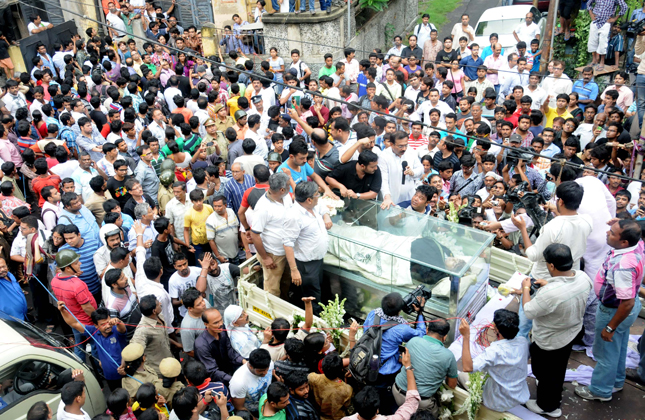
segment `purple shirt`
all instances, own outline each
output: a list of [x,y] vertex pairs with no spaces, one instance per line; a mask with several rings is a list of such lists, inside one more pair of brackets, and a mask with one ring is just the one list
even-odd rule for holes
[[636,246],[620,249],[613,249],[609,252],[595,278],[594,283],[594,291],[604,306],[612,308],[617,308],[622,300],[626,300],[633,299],[637,296],[643,275],[645,261],[643,253],[644,247],[642,239]]

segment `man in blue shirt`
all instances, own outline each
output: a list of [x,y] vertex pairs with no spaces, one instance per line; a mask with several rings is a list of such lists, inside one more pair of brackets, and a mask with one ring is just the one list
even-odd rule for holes
[[[117,370],[121,363],[121,354],[127,343],[126,327],[122,321],[118,318],[110,318],[109,311],[105,308],[99,308],[90,314],[94,325],[89,325],[85,326],[78,322],[68,311],[65,307],[64,301],[58,302],[58,307],[65,322],[72,328],[81,333],[87,332],[93,336],[93,340],[98,343],[97,350],[105,378],[111,391],[122,386],[122,377]],[[116,330],[112,327],[116,326]]]
[[[489,37],[490,45],[486,47],[483,48],[481,54],[481,60],[485,60],[488,56],[493,55],[492,45],[498,43],[498,34],[496,33],[491,33]],[[503,47],[500,54],[504,57],[504,50]]]
[[12,319],[9,317],[14,317],[21,320],[26,320],[27,310],[27,304],[25,296],[19,284],[13,274],[9,273],[6,261],[0,257],[0,294],[3,298],[0,301],[0,319]]
[[80,261],[83,268],[81,274],[77,276],[86,284],[90,292],[93,296],[98,305],[102,299],[101,286],[101,282],[97,273],[93,257],[98,250],[100,242],[92,236],[86,236],[81,234],[77,225],[72,224],[66,226],[63,232],[63,236],[65,240],[66,244],[61,246],[60,250],[69,249],[77,253],[80,257]]
[[381,365],[375,386],[379,392],[381,404],[380,411],[381,415],[389,415],[396,411],[396,406],[391,390],[397,375],[403,366],[399,360],[399,345],[410,340],[414,337],[423,337],[426,333],[426,324],[422,313],[425,303],[425,298],[417,298],[420,305],[413,305],[417,313],[416,325],[408,325],[406,320],[399,314],[405,305],[402,296],[397,292],[386,295],[381,302],[381,307],[371,311],[367,316],[364,325],[364,333],[372,325],[381,325],[385,324],[394,325],[383,332],[380,358]]
[[464,57],[460,62],[460,66],[462,66],[465,77],[466,82],[477,80],[477,68],[483,64],[483,60],[479,56],[479,52],[480,48],[478,44],[474,43],[470,45],[471,55]]
[[599,89],[597,84],[593,80],[593,69],[590,65],[582,69],[582,80],[578,80],[573,84],[572,91],[578,93],[579,97],[578,103],[580,108],[584,111],[586,105],[593,104],[598,97]]
[[58,223],[66,225],[71,224],[76,225],[83,238],[91,238],[98,243],[100,242],[99,235],[99,227],[92,212],[83,205],[79,196],[75,193],[71,192],[67,192],[62,195],[61,200],[64,208],[58,220]]

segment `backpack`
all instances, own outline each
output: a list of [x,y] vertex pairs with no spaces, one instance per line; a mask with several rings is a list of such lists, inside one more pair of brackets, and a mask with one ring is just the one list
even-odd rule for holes
[[[300,61],[299,66],[299,71],[300,77],[304,76],[304,73],[302,67],[303,63],[304,62]],[[309,85],[310,80],[310,76],[306,78],[303,81],[306,87]]]
[[382,366],[381,356],[382,334],[393,326],[400,325],[396,322],[389,322],[380,326],[381,318],[375,314],[374,321],[374,326],[370,327],[361,337],[357,342],[355,346],[350,352],[348,368],[354,378],[358,381],[365,384],[371,382],[369,378],[370,374],[370,363],[374,355],[378,356],[378,367]]

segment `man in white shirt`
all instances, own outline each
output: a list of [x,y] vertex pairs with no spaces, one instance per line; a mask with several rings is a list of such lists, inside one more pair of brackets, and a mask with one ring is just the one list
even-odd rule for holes
[[108,5],[109,13],[106,14],[106,20],[110,26],[110,33],[115,40],[124,37],[126,34],[126,28],[125,23],[121,16],[121,12],[118,10],[113,2],[109,2]]
[[[314,182],[300,182],[294,190],[295,203],[286,213],[283,228],[283,245],[287,261],[290,267],[292,281],[296,286],[301,285],[302,296],[312,296],[318,301],[322,300],[321,289],[323,270],[323,259],[327,251],[329,239],[327,232],[333,225],[326,206],[317,204],[319,200],[318,185]],[[314,307],[314,314],[319,314],[321,310]]]
[[545,78],[542,83],[542,87],[546,92],[549,98],[549,106],[552,108],[556,108],[556,97],[560,94],[566,94],[568,95],[572,92],[573,84],[568,75],[564,74],[564,63],[559,60],[553,60],[553,74],[546,77]]
[[242,143],[242,148],[245,155],[237,157],[233,163],[241,164],[246,174],[253,174],[253,170],[256,165],[264,165],[264,160],[261,156],[253,154],[257,147],[255,140],[249,138],[245,138]]
[[57,411],[56,418],[62,420],[90,420],[90,416],[82,407],[86,401],[85,383],[81,381],[73,381],[64,385],[61,390],[61,402]]
[[529,84],[525,87],[524,94],[532,98],[531,109],[534,110],[540,110],[545,101],[548,100],[548,94],[543,88],[539,86],[540,81],[540,77],[539,73],[532,72],[529,76]]
[[299,50],[295,49],[291,51],[292,62],[289,69],[296,69],[296,76],[298,80],[299,85],[302,89],[306,87],[304,80],[311,75],[311,71],[309,67],[300,59],[300,54]]
[[289,270],[286,269],[287,261],[283,244],[285,214],[293,204],[289,194],[289,176],[283,172],[279,172],[272,175],[269,179],[269,189],[256,203],[251,232],[247,234],[255,246],[263,268],[264,290],[276,296],[286,298],[291,283]]
[[60,217],[62,209],[60,204],[61,198],[60,192],[54,186],[46,186],[41,191],[41,195],[45,202],[42,207],[41,218],[46,229],[52,231],[57,224],[58,218]]
[[525,22],[520,24],[513,32],[513,35],[518,43],[522,41],[529,45],[533,39],[540,40],[540,30],[537,24],[533,23],[533,13],[528,12],[525,18]]
[[423,48],[425,41],[430,39],[431,30],[436,30],[436,26],[429,22],[429,14],[426,13],[422,15],[422,23],[416,25],[412,33],[417,36],[417,44]]
[[161,304],[163,318],[166,324],[168,334],[173,333],[172,323],[174,319],[174,314],[172,301],[169,294],[160,282],[163,270],[162,263],[158,257],[153,257],[146,259],[146,249],[144,246],[143,233],[146,227],[136,220],[132,228],[136,233],[136,269],[135,280],[138,296],[154,295]]
[[191,287],[195,287],[198,277],[202,276],[206,277],[208,266],[202,267],[192,267],[188,265],[188,261],[185,255],[181,253],[176,253],[172,264],[177,271],[170,277],[168,285],[168,293],[172,300],[173,306],[179,307],[180,316],[185,317],[187,311],[186,307],[181,304],[181,297],[186,290]]
[[394,38],[394,46],[389,50],[388,51],[385,56],[385,60],[388,60],[390,56],[401,56],[402,51],[404,47],[402,44],[402,37],[398,35],[397,34]]
[[474,29],[469,23],[469,15],[464,13],[461,17],[461,22],[454,25],[452,30],[451,35],[453,39],[453,42],[458,42],[461,37],[464,36],[468,38],[469,42],[474,41],[475,37]]
[[88,153],[82,150],[79,157],[79,167],[73,172],[71,177],[74,181],[76,194],[81,195],[84,201],[88,200],[91,195],[92,195],[93,191],[89,185],[90,180],[99,174],[95,168],[95,164]]
[[[179,82],[177,76],[171,76],[168,80],[168,84],[163,94],[167,105],[171,112],[177,108],[177,106],[173,99],[176,96],[184,97],[182,93],[178,88]],[[161,140],[160,145],[161,147]]]
[[421,120],[428,125],[430,121],[430,111],[437,108],[440,112],[440,118],[439,122],[443,124],[445,115],[454,112],[450,106],[444,102],[439,100],[440,95],[438,90],[434,88],[430,90],[429,96],[429,100],[422,103],[413,114],[409,117],[414,120]]
[[[244,137],[252,139],[255,143],[255,148],[252,154],[262,158],[263,160],[267,158],[268,154],[268,147],[265,140],[259,132],[261,119],[261,115],[255,114],[248,117],[247,121],[248,129]],[[246,172],[251,175],[252,175],[252,172]]]
[[411,199],[415,192],[416,184],[425,171],[416,153],[413,149],[408,147],[409,136],[404,131],[399,131],[394,134],[394,139],[391,147],[382,152],[379,158],[378,165],[381,172],[382,180],[381,190],[383,201],[381,208],[386,209],[393,204]]
[[43,21],[39,15],[35,15],[30,18],[31,22],[28,24],[27,28],[30,36],[41,32],[45,30],[53,28],[53,24],[49,23],[50,22]]
[[184,216],[188,209],[192,208],[192,203],[187,198],[187,190],[186,183],[179,181],[172,184],[172,189],[174,197],[166,205],[165,217],[167,217],[171,225],[171,233],[175,236],[178,234],[183,236],[184,228]]
[[[162,148],[165,144],[165,127],[166,129],[165,117],[163,113],[160,109],[155,109],[152,113],[153,122],[151,122],[147,128],[150,130],[153,136],[158,139],[159,143],[159,147]],[[169,90],[171,89],[167,89],[166,92]]]
[[[63,44],[55,43],[53,44],[53,48],[56,52],[52,58],[53,63],[61,77],[63,77],[65,70],[66,65],[64,61],[65,56],[70,55],[74,56],[73,45],[71,40],[67,42],[67,45]],[[71,44],[72,48],[69,48]]]

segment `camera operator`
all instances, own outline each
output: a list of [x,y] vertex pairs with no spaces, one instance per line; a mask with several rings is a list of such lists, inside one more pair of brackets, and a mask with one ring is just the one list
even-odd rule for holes
[[514,174],[520,174],[521,180],[528,183],[531,192],[538,192],[546,201],[551,197],[551,193],[547,188],[547,181],[542,177],[538,171],[526,165],[526,162],[531,162],[533,158],[533,154],[527,153],[527,148],[519,148],[516,150],[509,151],[509,153],[506,157],[506,165],[503,167],[502,172],[505,182],[509,183]]
[[380,357],[381,363],[377,381],[373,384],[379,392],[381,403],[381,414],[388,415],[393,413],[397,409],[392,393],[392,386],[401,369],[401,363],[399,359],[399,345],[410,340],[415,337],[423,337],[426,333],[424,318],[422,313],[426,300],[422,297],[417,298],[419,305],[413,305],[414,309],[418,314],[414,328],[399,314],[405,306],[404,300],[399,293],[393,292],[383,297],[380,308],[373,310],[367,315],[364,325],[364,333],[372,325],[377,325],[396,323],[400,324],[383,331]]
[[[434,397],[445,379],[448,388],[456,388],[458,372],[455,357],[451,351],[443,346],[450,329],[449,323],[444,319],[437,319],[427,323],[427,334],[422,337],[414,337],[407,343],[406,348],[410,355],[412,367],[415,371],[416,387],[420,395],[419,410],[428,410],[437,418],[440,406],[440,401]],[[401,405],[405,402],[408,389],[408,382],[405,368],[397,375],[392,391],[396,404]]]
[[[563,244],[569,247],[573,260],[573,269],[579,270],[581,257],[585,254],[587,239],[593,228],[593,219],[588,215],[580,215],[577,211],[583,198],[584,188],[573,181],[568,181],[560,184],[556,190],[556,204],[557,216],[542,228],[534,245],[529,237],[524,219],[514,216],[510,217],[513,223],[521,233],[525,248],[525,254],[534,264],[530,274],[533,279],[547,279],[551,276],[544,255],[544,250],[551,244]],[[531,327],[531,322],[527,319],[520,307],[520,334],[527,337]]]
[[530,352],[532,369],[537,381],[537,400],[528,400],[525,407],[538,414],[545,414],[551,417],[561,417],[560,407],[564,380],[568,361],[574,341],[581,331],[587,299],[592,287],[592,280],[582,271],[575,269],[576,264],[570,248],[565,244],[554,243],[547,246],[542,253],[549,279],[540,278],[534,282],[540,286],[532,297],[532,283],[530,278],[525,278],[522,284],[522,290],[513,292],[522,296],[522,305],[525,315],[534,322],[533,334]]

